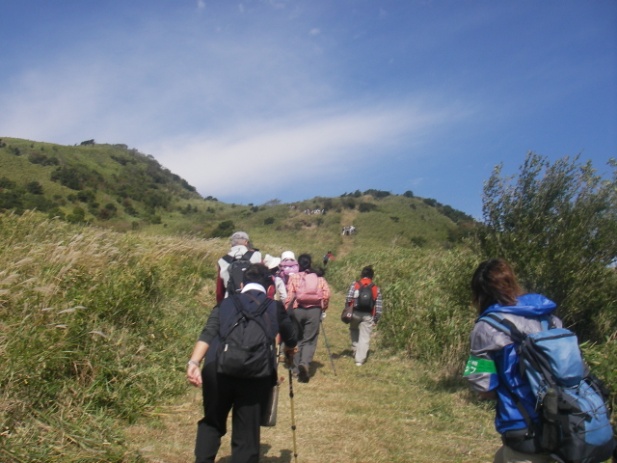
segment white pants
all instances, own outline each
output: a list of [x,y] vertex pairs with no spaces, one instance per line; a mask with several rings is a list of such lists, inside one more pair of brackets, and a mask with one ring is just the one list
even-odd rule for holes
[[371,335],[373,327],[373,317],[368,313],[367,315],[362,316],[360,320],[353,319],[350,323],[350,333],[352,348],[354,352],[355,362],[361,364],[365,362],[368,354]]

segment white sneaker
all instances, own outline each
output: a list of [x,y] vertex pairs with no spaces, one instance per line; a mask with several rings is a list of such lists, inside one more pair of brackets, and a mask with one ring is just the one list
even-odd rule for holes
[[364,365],[360,362],[356,362],[355,365],[357,366],[361,366]]

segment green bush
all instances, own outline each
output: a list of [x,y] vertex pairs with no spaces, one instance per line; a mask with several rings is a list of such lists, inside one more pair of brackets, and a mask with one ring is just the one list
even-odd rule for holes
[[215,229],[211,232],[210,236],[213,238],[228,238],[235,230],[235,223],[231,220],[225,220],[227,221],[220,222]]
[[614,161],[609,163],[613,169],[613,177],[610,181],[597,175],[590,163],[580,164],[577,157],[571,160],[567,157],[550,164],[547,159],[530,152],[516,179],[501,177],[501,166],[497,167],[485,186],[483,208],[485,222],[479,234],[482,253],[488,258],[503,257],[512,263],[522,283],[527,290],[545,294],[559,304],[559,313],[568,325],[573,325],[577,333],[582,339],[601,343],[605,334],[617,332],[617,272],[611,267],[617,256],[617,166]]

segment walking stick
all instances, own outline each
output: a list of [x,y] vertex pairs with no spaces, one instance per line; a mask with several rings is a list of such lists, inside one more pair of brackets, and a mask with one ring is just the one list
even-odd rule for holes
[[297,459],[298,453],[297,454],[296,433],[296,429],[294,407],[294,403],[293,399],[294,397],[293,386],[292,382],[293,382],[292,368],[291,367],[288,369],[289,373],[289,395],[290,399],[291,421],[291,425],[293,441],[293,451],[294,461],[297,463]]
[[323,322],[320,318],[321,330],[323,332],[325,344],[327,349],[331,365],[335,376],[337,375],[337,373],[335,367],[330,349],[327,338]]

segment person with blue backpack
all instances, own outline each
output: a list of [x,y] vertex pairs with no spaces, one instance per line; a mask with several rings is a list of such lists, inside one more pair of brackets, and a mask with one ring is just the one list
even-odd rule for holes
[[576,337],[571,331],[562,327],[562,322],[555,314],[557,304],[541,294],[530,294],[523,291],[509,263],[502,259],[492,259],[482,262],[476,269],[471,280],[472,300],[478,311],[478,316],[470,337],[470,356],[465,368],[464,377],[482,400],[497,400],[495,426],[502,438],[502,446],[495,455],[494,463],[542,463],[555,462],[598,463],[609,459],[615,445],[604,395],[598,380],[591,375],[581,356]]

